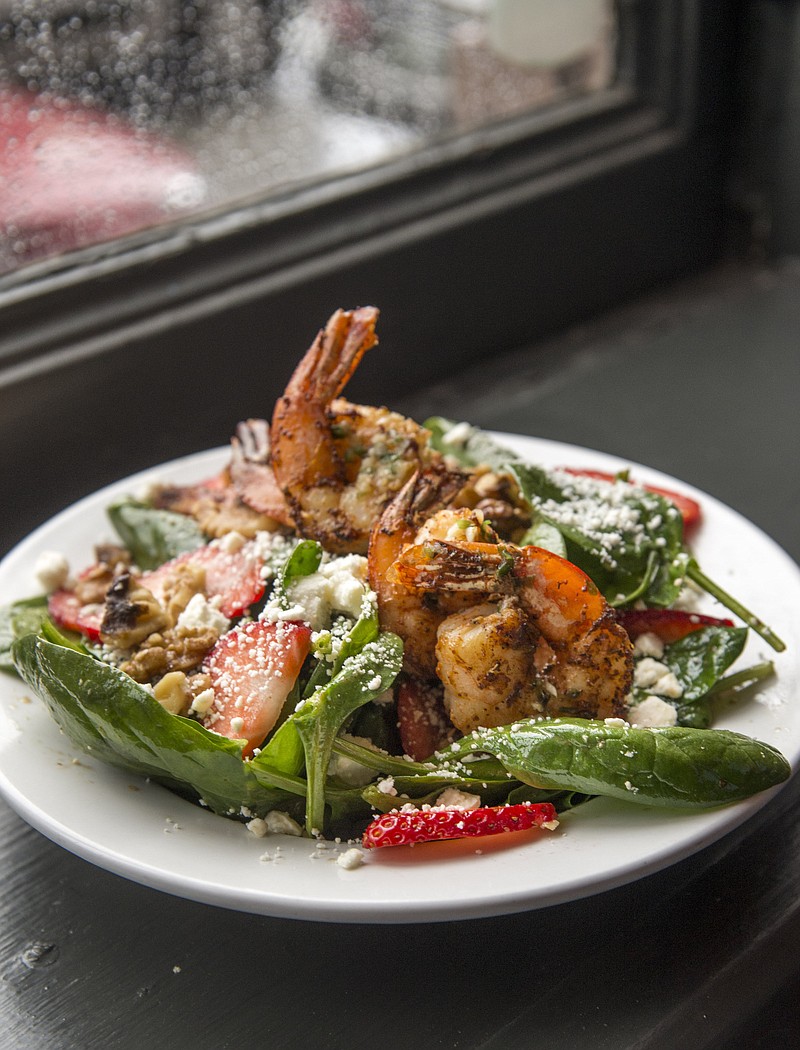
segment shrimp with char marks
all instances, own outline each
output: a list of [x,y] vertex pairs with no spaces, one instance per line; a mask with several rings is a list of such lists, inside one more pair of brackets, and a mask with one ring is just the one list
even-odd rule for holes
[[444,708],[442,685],[436,674],[436,644],[438,627],[448,615],[474,605],[473,596],[449,591],[427,592],[421,600],[419,592],[399,581],[393,568],[404,550],[414,544],[452,537],[498,541],[498,537],[480,509],[458,506],[469,478],[461,471],[439,463],[413,476],[387,506],[372,532],[368,557],[369,586],[376,592],[382,628],[400,634],[404,642],[403,674],[396,689],[398,727],[404,752],[416,760],[422,760],[454,738],[455,730]]
[[453,723],[463,734],[480,727],[493,727],[536,715],[599,718],[625,716],[633,671],[633,653],[630,639],[589,577],[571,563],[542,548],[500,544],[435,540],[405,548],[391,571],[402,585],[417,593],[421,605],[428,594],[458,594],[471,600],[467,607],[442,619],[437,628],[435,652],[437,674],[444,686],[444,702]]
[[445,539],[453,531],[462,535],[469,528],[472,535],[490,538],[480,512],[448,506],[455,500],[465,481],[465,474],[439,464],[413,476],[387,506],[373,529],[368,552],[368,576],[370,585],[377,597],[382,627],[400,635],[404,641],[404,670],[418,679],[434,679],[436,675],[434,650],[438,625],[445,616],[467,606],[469,599],[455,593],[429,592],[421,602],[419,593],[395,578],[393,567],[405,548],[437,537]]
[[386,409],[352,404],[338,397],[366,352],[378,341],[374,332],[379,312],[370,306],[351,311],[337,311],[319,333],[275,405],[270,434],[271,466],[299,534],[318,541],[332,553],[366,553],[372,526],[386,504],[417,469],[441,458],[428,446],[429,433],[413,421]]

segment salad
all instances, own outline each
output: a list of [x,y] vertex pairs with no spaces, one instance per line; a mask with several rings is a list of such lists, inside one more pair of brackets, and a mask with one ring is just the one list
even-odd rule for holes
[[[222,816],[245,822],[252,829],[352,840],[371,848],[557,826],[559,814],[600,794],[646,806],[694,809],[730,804],[780,784],[791,774],[786,758],[768,744],[713,726],[721,707],[747,701],[774,669],[770,661],[738,666],[750,630],[779,652],[784,645],[771,629],[705,575],[689,548],[703,511],[693,500],[616,476],[531,465],[467,423],[435,418],[422,425],[383,408],[351,404],[340,396],[364,353],[376,343],[377,310],[336,311],[302,359],[269,420],[246,420],[238,425],[224,472],[197,485],[154,485],[107,508],[117,541],[98,544],[92,564],[74,569],[53,551],[36,566],[45,592],[0,610],[0,667],[25,679],[72,741],[98,759],[154,780]],[[704,590],[730,611],[730,619],[701,615],[692,602]]]

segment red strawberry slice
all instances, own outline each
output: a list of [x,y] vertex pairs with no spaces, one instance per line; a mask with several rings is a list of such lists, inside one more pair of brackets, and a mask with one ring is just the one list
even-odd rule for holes
[[706,626],[723,627],[734,627],[734,622],[729,619],[720,619],[683,610],[674,610],[658,608],[651,608],[640,610],[621,610],[617,612],[617,619],[633,640],[645,633],[654,633],[666,644],[677,641],[689,634]]
[[291,621],[275,623],[252,621],[236,627],[221,637],[206,658],[203,668],[211,678],[215,698],[213,706],[203,723],[206,727],[232,739],[247,739],[243,755],[248,756],[262,743],[277,721],[309,651],[312,631],[307,624]]
[[[699,525],[702,519],[702,513],[700,505],[694,500],[686,495],[645,483],[642,487],[651,492],[661,496],[672,502],[680,511],[683,521],[684,534],[688,535]],[[612,483],[618,480],[617,476],[609,472],[587,469],[581,469],[566,467],[565,471],[576,476],[582,476]]]
[[440,840],[488,836],[538,827],[553,830],[558,824],[555,807],[549,803],[521,803],[521,804],[481,808],[470,810],[447,807],[407,811],[394,811],[377,817],[364,831],[361,844],[366,848],[405,845]]
[[140,577],[140,582],[153,593],[157,600],[162,601],[164,580],[177,565],[196,564],[205,569],[205,593],[207,598],[220,597],[220,611],[229,618],[238,617],[263,596],[265,583],[261,575],[262,562],[255,553],[253,544],[247,544],[237,551],[231,552],[218,545],[210,544],[179,556]]
[[48,612],[51,619],[58,625],[66,629],[81,633],[92,641],[100,641],[100,629],[104,614],[104,605],[96,603],[86,604],[81,603],[74,592],[66,589],[59,589],[51,594],[48,599]]
[[448,742],[453,729],[445,709],[443,699],[443,689],[440,683],[423,682],[415,678],[405,677],[399,683],[396,691],[398,728],[404,752],[416,761],[423,761]]

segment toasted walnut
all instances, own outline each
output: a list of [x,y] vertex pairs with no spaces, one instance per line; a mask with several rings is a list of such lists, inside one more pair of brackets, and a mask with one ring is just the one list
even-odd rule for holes
[[118,544],[108,543],[95,545],[95,554],[97,562],[116,570],[118,575],[125,568],[131,565],[131,556],[128,550]]
[[192,696],[189,713],[202,718],[209,714],[215,701],[215,697],[211,676],[201,672],[188,677],[187,684]]
[[478,502],[474,509],[482,512],[486,520],[490,521],[495,530],[501,537],[509,540],[518,539],[531,524],[530,515],[523,510],[509,502],[497,499],[483,499]]
[[200,666],[205,656],[215,643],[219,635],[212,627],[173,627],[147,637],[137,651],[120,666],[123,671],[139,682],[147,682],[173,671],[190,671]]
[[530,511],[520,496],[517,484],[509,475],[499,474],[478,466],[469,481],[459,494],[457,503],[483,512],[484,516],[491,524],[503,539],[517,541],[531,524]]
[[173,627],[193,596],[199,593],[204,593],[205,585],[205,570],[203,566],[190,562],[174,565],[166,575],[163,584],[161,603],[164,609],[166,626]]
[[163,609],[150,591],[134,581],[127,571],[113,581],[106,594],[104,615],[100,630],[100,637],[105,644],[118,649],[128,649],[134,647],[147,637],[165,625],[165,617]]
[[187,676],[181,671],[172,671],[165,675],[153,685],[153,695],[160,705],[172,714],[181,714],[187,712],[193,698],[189,688]]
[[131,558],[127,550],[116,545],[106,544],[95,547],[96,564],[80,577],[75,586],[75,594],[81,604],[103,604],[108,590],[115,578],[125,573],[130,566]]
[[191,694],[195,698],[212,687],[212,681],[211,676],[206,673],[201,672],[189,676],[187,679],[187,684]]

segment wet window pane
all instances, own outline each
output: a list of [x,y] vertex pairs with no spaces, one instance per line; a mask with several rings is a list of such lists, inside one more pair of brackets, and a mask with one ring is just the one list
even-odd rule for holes
[[0,273],[77,248],[112,241],[124,235],[375,166],[487,124],[605,88],[614,78],[615,28],[610,0],[267,0],[0,0]]

